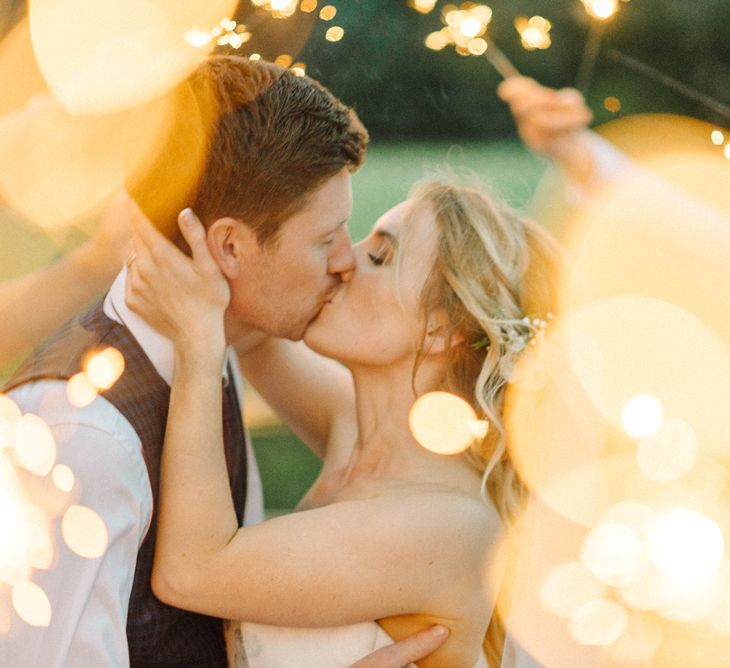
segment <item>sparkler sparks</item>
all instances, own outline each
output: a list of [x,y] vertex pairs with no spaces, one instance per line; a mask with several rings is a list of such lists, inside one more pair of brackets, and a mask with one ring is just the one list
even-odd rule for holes
[[442,22],[445,26],[439,31],[433,32],[426,37],[425,44],[427,48],[434,50],[441,50],[447,46],[453,45],[457,53],[464,56],[474,55],[478,56],[485,55],[498,72],[505,78],[512,76],[519,76],[519,73],[509,60],[487,35],[487,29],[492,19],[493,11],[486,5],[481,5],[471,2],[467,2],[458,7],[451,5],[446,5],[442,11]]
[[187,43],[196,48],[204,48],[214,41],[219,46],[229,46],[235,49],[239,48],[251,39],[252,35],[244,24],[238,24],[234,21],[228,18],[223,18],[219,24],[210,31],[202,31],[197,28],[188,31],[184,34],[183,38]]
[[515,19],[514,24],[517,30],[520,35],[523,47],[528,50],[545,49],[549,48],[552,43],[550,33],[552,26],[551,22],[540,16],[534,16],[528,19],[522,16]]

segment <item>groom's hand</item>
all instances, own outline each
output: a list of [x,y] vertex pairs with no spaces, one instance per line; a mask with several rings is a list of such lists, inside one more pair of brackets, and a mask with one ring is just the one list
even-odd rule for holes
[[429,655],[439,648],[448,638],[449,632],[446,627],[437,625],[424,630],[392,645],[382,648],[353,664],[350,668],[402,668]]

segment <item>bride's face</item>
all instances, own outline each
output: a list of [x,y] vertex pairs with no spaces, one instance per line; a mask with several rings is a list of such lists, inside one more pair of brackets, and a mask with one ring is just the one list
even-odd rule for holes
[[433,263],[437,241],[437,227],[433,215],[428,208],[422,206],[405,216],[409,203],[404,202],[391,209],[378,220],[367,237],[354,246],[357,268],[351,280],[343,285],[310,326],[305,336],[306,344],[319,353],[339,360],[348,365],[387,365],[404,359],[412,360],[417,342],[422,334],[422,318],[419,306],[420,295]]

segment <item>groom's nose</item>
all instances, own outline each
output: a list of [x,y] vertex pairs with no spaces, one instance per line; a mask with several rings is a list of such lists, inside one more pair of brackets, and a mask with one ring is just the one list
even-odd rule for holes
[[356,261],[349,233],[343,225],[338,232],[332,245],[328,259],[328,273],[332,275],[338,275],[343,282],[348,282],[354,274],[356,267]]

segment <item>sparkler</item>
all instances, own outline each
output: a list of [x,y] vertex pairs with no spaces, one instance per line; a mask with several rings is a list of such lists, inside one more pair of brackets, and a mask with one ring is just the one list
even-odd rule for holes
[[581,0],[588,14],[592,19],[588,37],[577,77],[577,88],[585,94],[590,86],[594,73],[597,59],[600,49],[606,22],[612,18],[618,10],[620,4],[619,0]]
[[515,27],[520,35],[523,47],[528,50],[542,49],[546,49],[550,47],[552,43],[549,33],[552,26],[551,22],[540,16],[534,16],[528,19],[522,15],[514,20]]
[[649,65],[615,50],[610,50],[607,54],[610,58],[668,88],[711,109],[725,118],[730,119],[730,107],[701,92],[696,89],[669,76]]
[[441,50],[447,46],[454,45],[456,52],[464,56],[474,55],[478,56],[485,55],[492,65],[504,79],[514,76],[520,76],[519,72],[488,35],[487,30],[493,14],[490,7],[467,1],[457,8],[454,4],[445,6],[442,11],[442,21],[445,27],[428,35],[425,41],[425,45],[432,50]]

